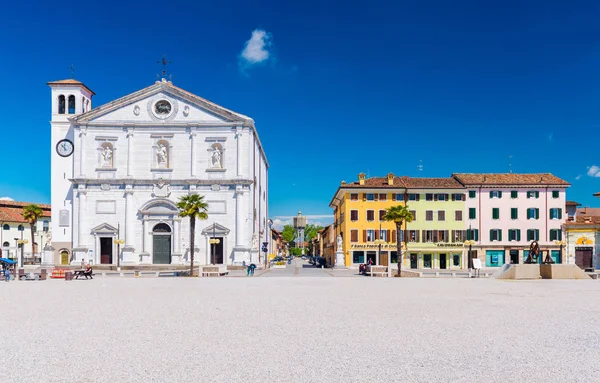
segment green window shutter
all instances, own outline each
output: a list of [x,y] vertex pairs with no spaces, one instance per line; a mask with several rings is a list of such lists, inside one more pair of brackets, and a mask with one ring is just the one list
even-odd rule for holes
[[511,198],[516,199],[518,195],[518,192],[516,191],[511,191]]
[[521,241],[521,231],[522,230],[518,229],[516,231],[516,237],[517,241]]
[[535,229],[535,240],[538,241],[539,241],[539,229]]
[[474,235],[475,237],[475,241],[478,241],[479,239],[478,233],[478,229],[475,229],[475,235]]
[[490,241],[493,241],[494,237],[494,229],[490,229]]
[[557,230],[557,236],[559,241],[562,241],[562,232],[561,230]]
[[535,219],[539,219],[539,208],[536,208],[535,211]]
[[511,208],[511,219],[518,219],[518,209],[516,208]]
[[498,197],[501,198],[502,198],[502,191],[498,191]]
[[492,198],[493,192],[494,191],[490,191],[489,194],[490,198]]
[[562,208],[559,208],[558,211],[558,219],[562,219]]
[[535,191],[535,197],[538,198],[539,198],[539,191]]
[[498,240],[501,241],[502,241],[502,230],[500,229],[498,229]]
[[559,191],[552,191],[552,198],[559,198]]
[[475,198],[476,196],[476,192],[472,190],[471,190],[467,193],[469,193],[469,198]]

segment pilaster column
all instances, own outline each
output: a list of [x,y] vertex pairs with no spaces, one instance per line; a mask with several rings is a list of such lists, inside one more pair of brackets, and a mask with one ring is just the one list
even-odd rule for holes
[[238,177],[241,176],[241,172],[242,152],[242,146],[241,142],[242,136],[242,127],[238,127],[236,131],[237,155],[236,161],[237,160],[236,174]]
[[78,248],[85,248],[85,221],[86,213],[85,215],[86,209],[86,196],[87,192],[84,186],[79,186],[78,191],[78,220],[77,224],[78,230]]
[[243,208],[243,191],[241,187],[236,188],[236,233],[235,237],[236,241],[236,247],[244,247],[244,237],[243,235],[245,230],[245,226]]
[[196,146],[196,137],[197,133],[195,128],[191,128],[190,133],[190,147],[191,169],[191,175],[190,173],[191,178],[196,178]]
[[173,232],[174,239],[173,237],[174,243],[174,253],[177,254],[181,254],[181,238],[180,233],[181,219],[175,219],[174,222],[174,234]]
[[85,128],[80,128],[79,133],[79,152],[80,150],[79,157],[79,174],[80,176],[84,176],[85,151],[85,137],[87,133],[87,129]]
[[149,244],[147,236],[148,228],[148,224],[147,219],[144,219],[143,221],[142,246],[142,252],[145,253],[149,252]]
[[134,225],[133,200],[133,185],[126,185],[125,190],[126,205],[125,212],[125,248],[132,248],[134,243],[134,233],[133,229]]
[[126,136],[127,138],[127,177],[132,177],[132,160],[133,156],[132,149],[133,136],[134,132],[133,133],[133,128],[129,128],[128,127]]

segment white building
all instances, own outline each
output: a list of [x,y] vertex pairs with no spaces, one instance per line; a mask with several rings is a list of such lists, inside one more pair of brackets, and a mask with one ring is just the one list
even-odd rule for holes
[[[209,206],[209,220],[196,222],[195,264],[240,264],[244,262],[261,262],[260,242],[268,241],[267,215],[268,187],[268,163],[252,119],[224,108],[175,86],[164,79],[146,88],[92,109],[93,92],[81,82],[73,80],[50,82],[52,103],[52,144],[51,167],[52,243],[56,264],[67,253],[69,263],[80,263],[82,258],[97,264],[189,264],[189,218],[178,218],[177,202],[180,196],[196,193],[202,195]],[[211,237],[219,238],[218,244],[208,244]],[[122,245],[115,244],[117,238],[125,241]]]
[[18,261],[19,266],[33,264],[39,264],[43,262],[42,249],[50,248],[48,245],[51,240],[50,223],[50,205],[42,204],[37,204],[42,210],[43,214],[34,226],[34,234],[32,243],[31,226],[23,217],[23,208],[31,203],[5,200],[0,200],[0,257],[13,259]]

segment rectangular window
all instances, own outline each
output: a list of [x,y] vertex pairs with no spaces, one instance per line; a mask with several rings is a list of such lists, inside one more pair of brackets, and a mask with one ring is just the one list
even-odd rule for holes
[[508,232],[508,240],[511,241],[520,241],[520,230],[518,229],[510,229]]
[[417,231],[415,230],[409,230],[409,239],[408,237],[409,242],[418,242],[418,238]]
[[469,198],[472,199],[476,198],[476,192],[475,190],[471,190],[467,193],[469,193]]
[[518,218],[518,208],[511,208],[511,219],[513,220],[517,220]]
[[359,220],[358,211],[359,210],[351,210],[351,218],[350,218],[352,222],[355,222]]
[[366,200],[369,201],[374,201],[375,199],[375,195],[372,193],[367,193],[366,196]]
[[366,230],[366,242],[373,242],[375,239],[375,230]]
[[382,201],[386,201],[387,199],[387,194],[381,193],[383,194],[379,194],[379,200]]
[[538,197],[539,199],[539,191],[527,191],[527,197],[528,199],[533,198],[537,199]]
[[454,233],[453,238],[453,242],[458,242],[456,243],[464,242],[465,238],[465,231],[461,230],[455,230]]
[[426,213],[426,221],[433,221],[433,211],[429,210],[427,210]]
[[539,230],[537,229],[531,229],[527,230],[527,240],[530,241],[538,241],[539,239]]
[[491,229],[490,232],[490,241],[501,241],[502,239],[502,233],[501,229]]
[[476,219],[476,208],[469,208],[469,219]]
[[445,212],[444,210],[440,210],[436,213],[438,213],[438,221],[445,221]]
[[497,220],[499,219],[499,208],[492,208],[492,219]]
[[539,219],[539,209],[537,208],[528,208],[527,211],[527,219]]
[[367,210],[367,221],[374,221],[374,210]]
[[560,208],[551,208],[550,211],[550,219],[562,219],[562,209]]
[[426,201],[433,201],[433,195],[432,193],[428,193],[424,196],[426,196]]
[[553,192],[552,190],[552,198],[556,199],[559,198],[559,192],[558,190],[554,190]]
[[386,210],[379,210],[379,220],[381,221],[385,220],[383,218],[386,213]]
[[379,233],[379,239],[387,242],[388,241],[387,234],[388,230],[380,230]]
[[417,215],[415,210],[410,210],[411,214],[412,212],[413,217],[413,221],[416,221],[417,219]]
[[490,198],[501,198],[502,196],[502,192],[500,191],[490,191]]
[[447,242],[447,235],[445,230],[441,230],[437,231],[437,242]]
[[466,230],[467,234],[467,240],[472,240],[477,241],[479,240],[478,235],[478,229],[476,229]]
[[397,201],[404,201],[404,194],[395,194],[396,197],[395,197]]
[[358,193],[352,193],[350,196],[351,201],[358,201]]
[[409,201],[419,201],[419,194],[414,193],[412,194],[408,194],[408,197]]
[[550,231],[550,241],[554,241],[558,240],[558,241],[562,240],[562,231],[558,229],[553,229],[551,230]]
[[514,199],[518,198],[518,191],[514,190],[512,191],[511,192],[511,198]]
[[364,251],[353,251],[353,263],[357,264],[361,264],[364,263]]
[[452,194],[451,197],[452,201],[460,201],[465,200],[464,198],[464,194]]
[[437,200],[440,201],[448,201],[448,194],[438,194],[437,196]]
[[358,230],[351,230],[350,232],[351,234],[351,239],[350,237],[351,242],[358,242]]
[[433,242],[434,240],[434,231],[432,230],[424,230],[424,241],[427,242]]
[[462,210],[456,210],[455,213],[455,221],[462,221],[463,219],[463,214]]

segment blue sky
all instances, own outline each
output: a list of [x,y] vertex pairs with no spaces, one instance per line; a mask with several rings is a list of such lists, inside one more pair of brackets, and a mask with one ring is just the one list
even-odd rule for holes
[[[160,69],[156,62],[165,53],[171,60],[174,84],[255,119],[270,162],[270,216],[275,217],[293,216],[300,210],[317,222],[325,222],[332,211],[327,205],[341,180],[353,181],[361,171],[373,176],[394,174],[425,177],[448,176],[453,172],[508,172],[510,163],[514,172],[550,172],[572,183],[567,197],[587,205],[600,205],[591,194],[600,190],[600,157],[598,149],[600,113],[600,1],[314,1],[292,3],[277,1],[164,2],[155,6],[147,2],[7,3],[0,14],[0,30],[5,42],[0,53],[4,91],[0,94],[4,165],[0,185],[0,195],[19,200],[49,202],[50,92],[45,82],[71,77],[67,66],[76,65],[76,77],[95,91],[95,107],[153,83]],[[254,36],[248,52],[242,55],[246,42]],[[422,160],[423,171],[416,170]]]

